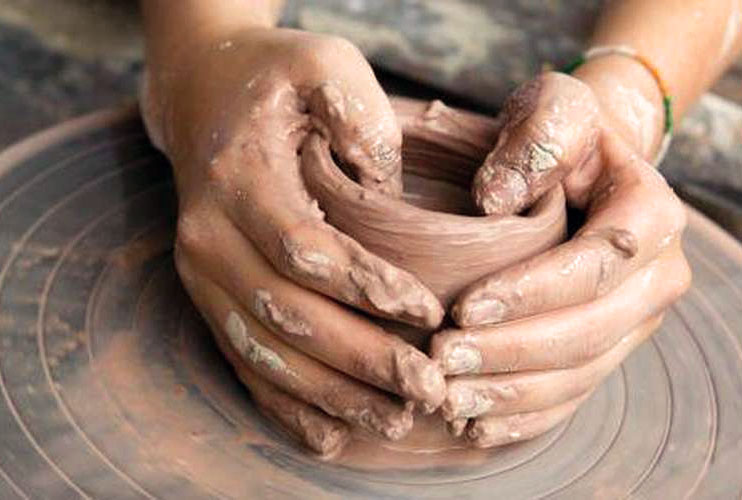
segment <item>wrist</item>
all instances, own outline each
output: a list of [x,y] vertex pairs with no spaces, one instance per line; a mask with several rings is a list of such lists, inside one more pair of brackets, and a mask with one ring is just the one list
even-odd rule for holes
[[200,0],[182,0],[177,7],[173,7],[172,3],[161,0],[147,0],[142,2],[146,40],[146,54],[148,64],[152,70],[174,71],[187,64],[194,50],[221,41],[227,41],[234,33],[252,29],[274,28],[277,24],[285,0],[263,0],[245,3],[244,0],[215,0],[207,2]]
[[141,108],[149,129],[156,138],[158,129],[162,131],[158,136],[162,139],[156,145],[170,154],[175,134],[166,131],[189,129],[188,124],[194,117],[181,115],[199,112],[198,120],[203,121],[211,106],[196,103],[209,102],[211,89],[225,85],[239,66],[233,63],[237,46],[242,57],[254,50],[260,50],[259,43],[254,41],[277,29],[245,25],[233,26],[224,24],[201,29],[187,40],[166,52],[148,50],[146,65],[140,88]]
[[593,91],[601,105],[604,124],[624,139],[636,152],[649,161],[653,159],[660,147],[662,141],[665,122],[662,92],[655,78],[646,67],[638,61],[621,55],[608,55],[590,60],[576,70],[574,75],[588,85]]

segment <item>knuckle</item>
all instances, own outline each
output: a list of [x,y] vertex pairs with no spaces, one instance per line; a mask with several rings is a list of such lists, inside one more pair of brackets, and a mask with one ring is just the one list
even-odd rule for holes
[[341,37],[330,35],[317,35],[309,42],[296,47],[297,52],[296,56],[303,61],[303,63],[322,70],[333,71],[337,71],[338,67],[336,63],[339,55],[346,63],[364,59],[363,58],[359,49],[349,41]]
[[386,384],[384,378],[377,373],[377,369],[378,363],[370,353],[358,350],[349,354],[350,360],[350,369],[353,374],[361,375],[372,379],[374,383],[382,386]]
[[200,215],[193,213],[189,210],[182,213],[178,218],[176,233],[176,256],[206,250],[209,244],[209,236],[208,231],[202,222]]
[[541,76],[544,86],[548,92],[549,97],[553,96],[560,99],[559,103],[564,103],[570,106],[575,106],[592,116],[599,112],[598,100],[589,85],[577,78],[557,71],[546,72]]
[[207,172],[206,175],[209,182],[219,188],[227,187],[231,184],[234,173],[234,168],[229,165],[230,162],[223,157],[224,155],[214,156],[216,161],[212,161],[206,168]]
[[673,193],[668,200],[666,211],[668,219],[671,221],[673,232],[681,232],[687,225],[687,212],[681,200]]
[[585,87],[587,86],[576,78],[559,71],[548,71],[538,76],[542,81],[544,85],[553,86],[558,90],[563,92],[566,89]]
[[503,113],[507,117],[508,127],[514,127],[521,123],[529,117],[536,111],[538,103],[545,81],[543,76],[531,80],[519,86],[506,100],[504,106]]
[[677,278],[677,283],[675,289],[675,299],[679,298],[687,292],[692,282],[692,272],[691,268],[687,259],[684,255],[681,255],[681,263],[679,272]]
[[317,38],[317,50],[324,55],[338,55],[336,54],[360,56],[361,52],[353,43],[346,39],[338,36],[330,35],[323,35]]
[[580,366],[584,365],[595,359],[595,358],[601,351],[601,337],[594,331],[587,331],[577,338],[574,346],[568,359],[565,359],[562,368],[566,368]]
[[193,280],[193,271],[189,262],[186,254],[180,246],[176,245],[174,252],[174,261],[176,270],[184,285],[188,286]]

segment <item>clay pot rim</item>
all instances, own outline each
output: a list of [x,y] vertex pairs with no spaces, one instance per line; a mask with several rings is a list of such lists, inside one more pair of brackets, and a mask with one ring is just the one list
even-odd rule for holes
[[[495,227],[511,226],[515,227],[527,225],[530,231],[542,225],[547,226],[564,215],[565,196],[561,184],[557,185],[542,196],[523,215],[486,215],[472,216],[429,210],[415,206],[401,199],[396,199],[364,187],[348,177],[334,161],[331,154],[329,142],[318,134],[313,134],[305,140],[301,156],[308,155],[315,158],[320,172],[312,171],[311,176],[321,172],[325,186],[332,187],[333,197],[347,207],[353,205],[362,206],[377,213],[393,213],[403,217],[405,222],[414,226],[414,233],[420,233],[425,228],[449,235],[489,232]],[[405,134],[405,122],[403,121],[403,138]],[[443,232],[441,226],[446,227]]]

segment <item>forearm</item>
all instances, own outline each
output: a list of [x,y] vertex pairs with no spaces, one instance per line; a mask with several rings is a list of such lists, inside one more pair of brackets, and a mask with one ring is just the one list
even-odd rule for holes
[[[598,23],[591,46],[630,46],[656,67],[672,98],[675,117],[679,119],[700,94],[705,91],[742,50],[742,0],[661,0],[649,2],[645,0],[623,0],[610,3]],[[643,142],[652,142],[642,148],[647,157],[658,147],[664,121],[661,109],[661,96],[657,83],[648,71],[635,61],[619,55],[593,59],[577,71],[576,75],[591,85],[608,108],[626,108],[625,104],[610,104],[611,99],[621,101],[620,93],[635,93],[648,104],[643,111],[639,104],[631,112],[647,131],[651,125],[655,130],[651,140],[645,135]],[[633,135],[626,118],[617,117],[617,128],[625,128],[623,136]],[[613,109],[608,114],[619,115],[627,110]],[[634,131],[632,140],[642,142]]]
[[742,0],[665,0],[657,1],[635,0],[624,0],[611,4],[599,22],[593,41],[594,45],[629,45],[653,63],[666,82],[673,97],[676,113],[681,116],[691,103],[712,84],[733,60],[742,47]]
[[188,64],[198,64],[198,54],[203,52],[202,48],[228,42],[239,32],[252,27],[261,28],[275,26],[284,0],[142,0],[141,5],[145,28],[147,65],[140,92],[141,111],[151,139],[158,148],[170,155],[173,139],[172,130],[175,124],[183,121],[173,116],[173,103],[180,84],[188,80]]
[[280,15],[284,0],[142,0],[141,7],[144,19],[147,57],[150,65],[167,65],[187,53],[192,44],[215,38],[246,27],[274,27]]

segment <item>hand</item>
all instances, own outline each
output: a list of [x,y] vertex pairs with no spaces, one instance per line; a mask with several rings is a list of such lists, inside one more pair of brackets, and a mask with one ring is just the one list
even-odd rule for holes
[[522,86],[505,104],[506,124],[495,148],[477,174],[473,190],[477,203],[487,213],[507,213],[524,209],[556,182],[562,181],[570,204],[585,211],[587,221],[569,241],[551,250],[480,280],[462,292],[453,309],[453,317],[461,328],[440,332],[432,341],[431,354],[451,377],[442,410],[455,433],[465,432],[472,445],[484,448],[535,437],[568,417],[621,361],[659,326],[664,310],[690,286],[690,272],[680,242],[686,219],[684,208],[660,174],[617,134],[590,87],[573,77],[549,72]]
[[255,28],[212,41],[189,52],[188,63],[173,71],[150,73],[143,111],[151,134],[173,163],[179,200],[176,264],[185,286],[214,331],[220,345],[259,405],[319,454],[338,452],[347,438],[349,427],[359,427],[389,439],[399,439],[412,428],[412,405],[390,399],[385,390],[431,410],[440,405],[446,388],[439,367],[418,350],[331,299],[340,301],[371,313],[430,328],[437,326],[444,313],[436,298],[410,274],[395,268],[325,222],[323,213],[303,185],[297,152],[308,132],[319,129],[361,184],[397,197],[401,189],[401,133],[386,97],[359,51],[347,42],[334,38],[289,30]]

